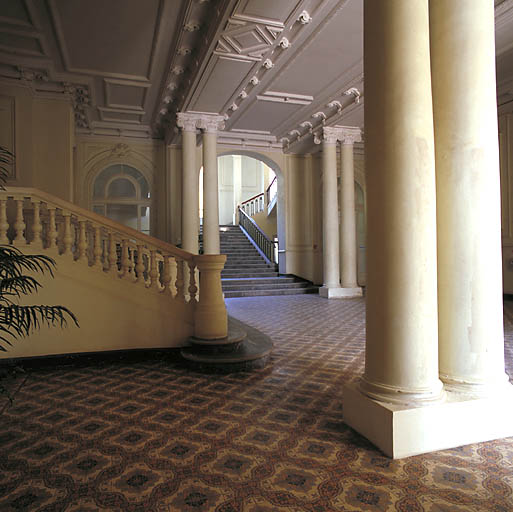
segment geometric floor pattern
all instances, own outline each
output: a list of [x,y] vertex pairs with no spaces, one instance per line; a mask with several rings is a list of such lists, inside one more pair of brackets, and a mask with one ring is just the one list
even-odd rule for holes
[[[271,336],[275,345],[269,364],[265,369],[227,375],[202,374],[183,368],[174,355],[151,353],[57,364],[47,359],[44,365],[30,368],[12,384],[14,404],[4,401],[0,421],[0,511],[253,512],[318,512],[347,511],[452,512],[513,511],[513,438],[483,443],[395,461],[387,458],[344,424],[342,386],[362,372],[364,359],[364,299],[326,300],[314,295],[227,299],[229,314]],[[513,302],[505,302],[505,319],[507,371],[513,376]]]

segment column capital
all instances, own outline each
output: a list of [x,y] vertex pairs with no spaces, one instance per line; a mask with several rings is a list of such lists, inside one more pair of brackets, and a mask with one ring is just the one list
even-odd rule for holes
[[331,126],[329,127],[323,127],[321,131],[314,134],[314,143],[319,144],[322,142],[333,144],[339,142],[343,144],[351,145],[357,142],[362,142],[362,132],[359,127],[339,126]]
[[224,130],[225,122],[224,116],[215,114],[200,114],[197,119],[198,119],[197,126],[206,132],[214,133],[220,130]]
[[352,145],[356,142],[362,142],[362,130],[358,127],[340,126],[335,127],[338,129],[340,134],[339,139],[340,142],[345,145]]
[[176,125],[184,131],[191,132],[196,132],[197,126],[198,115],[189,113],[179,112],[177,115],[177,120]]

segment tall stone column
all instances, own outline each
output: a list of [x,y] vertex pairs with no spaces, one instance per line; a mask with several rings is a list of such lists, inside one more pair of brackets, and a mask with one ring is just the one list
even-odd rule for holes
[[332,298],[340,296],[339,241],[338,212],[337,181],[337,133],[334,128],[326,127],[323,128],[322,151],[322,178],[323,182],[322,187],[323,233],[323,285],[319,290],[319,295],[326,298]]
[[177,126],[182,129],[182,233],[181,237],[182,241],[182,248],[186,251],[198,255],[199,208],[199,173],[196,164],[196,132],[197,116],[192,114],[182,113],[177,113]]
[[203,131],[203,250],[204,254],[220,254],[219,222],[218,179],[217,152],[217,131],[224,126],[224,117],[216,115],[208,116],[204,115],[199,120],[198,125]]
[[436,214],[434,148],[429,45],[429,17],[428,0],[365,0],[364,7],[365,137],[367,184],[367,239],[368,253],[367,276],[367,306],[365,372],[358,385],[346,387],[344,391],[344,414],[346,422],[394,458],[425,451],[423,413],[400,416],[398,412],[424,411],[443,397],[442,384],[438,377],[436,257]]
[[341,271],[341,286],[346,297],[356,297],[362,295],[362,289],[358,286],[357,279],[357,253],[355,208],[354,161],[353,154],[355,142],[361,142],[361,130],[357,127],[344,127],[340,129],[341,133],[341,203],[340,207],[341,211],[340,233]]
[[460,0],[456,2],[441,0],[430,0],[431,48],[437,183],[440,377],[448,389],[479,396],[490,396],[509,386],[504,369],[500,195],[495,69],[494,24],[494,2],[488,1]]

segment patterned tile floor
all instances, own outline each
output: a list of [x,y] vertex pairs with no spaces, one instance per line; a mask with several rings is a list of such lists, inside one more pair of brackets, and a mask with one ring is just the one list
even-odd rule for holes
[[[424,511],[428,512],[513,511],[513,438],[394,461],[382,456],[376,449],[344,424],[342,412],[342,384],[359,374],[363,368],[364,300],[328,301],[312,295],[231,299],[227,300],[231,315],[270,334],[276,345],[267,369],[230,375],[206,375],[184,370],[172,354],[141,354],[62,365],[47,362],[44,367],[31,368],[12,385],[16,393],[14,405],[5,404],[0,420],[0,511],[120,511],[237,512]],[[506,344],[509,374],[513,371],[513,301],[505,304]]]

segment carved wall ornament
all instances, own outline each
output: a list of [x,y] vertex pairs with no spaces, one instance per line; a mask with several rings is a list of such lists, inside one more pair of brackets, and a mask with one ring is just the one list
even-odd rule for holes
[[172,102],[173,100],[173,98],[172,97],[168,95],[169,96],[165,96],[163,100],[163,103],[167,105],[168,104]]
[[171,91],[173,91],[177,89],[177,85],[175,83],[171,82],[167,85],[167,89]]
[[360,102],[360,98],[361,94],[359,90],[355,87],[352,87],[344,92],[343,95],[347,96],[351,95],[354,96],[354,102],[357,104],[361,103]]
[[301,123],[300,126],[307,129],[309,133],[312,133],[313,129],[313,127],[312,123],[308,121],[305,121]]
[[288,149],[290,145],[290,139],[285,137],[281,139],[282,144],[284,145],[286,149]]
[[312,18],[306,10],[303,10],[299,16],[297,21],[304,25],[309,24],[312,20]]
[[184,29],[189,32],[193,32],[198,30],[200,29],[200,25],[198,22],[194,21],[189,21],[186,25],[185,23]]
[[327,117],[325,113],[321,111],[320,111],[313,114],[312,117],[316,119],[320,119],[322,124],[324,125],[325,122]]
[[235,102],[230,105],[229,110],[235,111],[238,109],[238,105]]
[[266,59],[263,63],[263,67],[264,67],[269,70],[270,69],[274,67],[274,65],[271,59]]
[[18,67],[17,69],[19,73],[19,79],[26,81],[37,81],[48,82],[49,78],[46,72],[39,70],[35,70],[27,68],[22,67]]
[[176,75],[180,75],[184,73],[184,68],[180,66],[176,66],[171,69],[172,73]]
[[339,101],[335,100],[334,100],[327,104],[328,109],[329,108],[335,108],[337,109],[337,113],[340,113],[342,110],[342,105]]
[[318,145],[322,143],[322,134],[320,132],[316,132],[315,134],[314,132],[314,139],[313,137],[314,144]]
[[253,76],[249,81],[251,84],[255,86],[259,84],[259,80],[257,76]]
[[167,114],[167,109],[163,108],[159,111],[159,113],[162,117],[163,116]]
[[129,146],[127,144],[123,143],[118,143],[112,148],[111,152],[111,156],[119,158],[127,156],[130,152],[131,150]]
[[179,54],[177,55],[182,55],[182,56],[186,55],[190,55],[192,53],[192,49],[188,47],[180,47],[177,52]]
[[288,49],[291,45],[291,44],[287,38],[283,36],[279,43],[279,46],[283,49]]
[[239,97],[243,99],[247,98],[248,95],[246,91],[244,90],[242,90],[239,95]]
[[301,136],[301,134],[299,130],[295,129],[291,131],[290,130],[289,135],[290,135],[299,139]]

